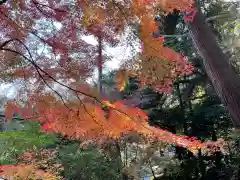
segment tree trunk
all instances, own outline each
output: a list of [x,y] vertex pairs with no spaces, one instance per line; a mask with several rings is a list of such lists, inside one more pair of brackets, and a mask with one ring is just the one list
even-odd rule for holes
[[203,59],[203,64],[205,68],[207,74],[210,79],[213,86],[216,92],[220,98],[222,102],[227,108],[235,126],[240,127],[240,77],[236,74],[228,63],[228,59],[222,51],[217,43],[215,35],[213,34],[208,26],[205,21],[205,17],[199,9],[192,23],[189,24],[189,29],[191,33],[192,38],[196,48]]
[[100,95],[102,95],[102,66],[103,62],[102,55],[102,38],[101,34],[99,35],[98,36],[98,90]]

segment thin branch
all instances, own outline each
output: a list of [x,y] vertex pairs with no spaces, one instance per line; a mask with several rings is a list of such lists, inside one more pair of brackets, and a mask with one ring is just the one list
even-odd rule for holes
[[49,9],[60,12],[69,12],[62,9],[57,9],[44,4],[42,4],[34,0],[33,1],[33,2],[37,8],[38,5],[49,8]]
[[0,50],[1,49],[9,43],[15,40],[16,39],[10,39],[6,41],[0,46]]
[[183,37],[189,35],[189,32],[182,34],[168,35],[163,35],[159,34],[159,36],[166,37],[170,37],[174,38]]
[[44,78],[39,71],[39,70],[37,67],[36,69],[39,76],[48,87],[55,93],[59,96],[65,107],[66,106],[70,111],[72,109],[68,107],[65,102],[62,96],[59,92],[52,88]]
[[[43,42],[43,43],[48,44],[45,40],[38,35],[36,35],[38,34],[34,32],[26,29],[24,29],[24,31],[28,31],[28,32],[36,37]],[[13,23],[20,29],[17,31],[21,31],[22,27],[18,25],[15,21],[10,18],[10,17],[0,10],[1,15],[2,14]]]
[[83,102],[79,97],[77,93],[76,94],[76,95],[78,99],[79,100],[81,105],[82,105],[84,109],[87,113],[94,121],[94,122],[100,126],[101,126],[102,130],[103,129],[103,125],[98,122],[95,118],[95,117],[91,115],[91,114],[86,107]]
[[[2,50],[4,50],[8,51],[13,52],[22,56],[27,60],[31,62],[35,68],[37,68],[55,82],[64,87],[74,92],[82,94],[93,99],[98,102],[98,103],[107,107],[110,109],[115,110],[120,113],[126,116],[127,117],[128,117],[132,120],[137,121],[132,117],[130,116],[126,113],[121,110],[118,109],[110,106],[100,101],[98,98],[91,95],[75,89],[64,84],[60,82],[43,70],[34,62],[32,62],[29,58],[22,54],[14,50],[6,48],[2,48]],[[155,132],[150,128],[141,123],[140,124],[140,125],[152,132]]]
[[[205,22],[206,21],[207,22],[213,20],[221,19],[226,18],[224,19],[232,18],[234,17],[230,15],[226,13],[227,14],[222,14],[214,16],[213,16],[206,18]],[[238,15],[233,18],[239,18],[240,16]]]
[[151,164],[151,161],[149,159],[148,164],[149,162],[149,166],[151,170],[152,174],[155,180],[156,178],[155,173]]
[[[58,81],[53,77],[51,76],[46,72],[39,67],[34,61],[29,49],[28,48],[23,42],[17,39],[15,39],[15,40],[23,45],[27,51],[31,59],[30,59],[24,55],[14,50],[6,48],[2,48],[2,50],[5,50],[16,53],[22,56],[27,60],[34,66],[37,71],[37,72],[40,77],[49,88],[59,96],[65,106],[69,109],[60,93],[53,89],[46,81],[41,74],[40,71],[47,75],[50,78],[55,82],[69,89],[70,90],[75,91],[73,92],[84,94],[84,95],[92,98],[98,101],[102,104],[103,104],[102,102],[95,97],[90,95],[74,89]],[[80,101],[84,106],[84,108],[89,115],[93,118],[96,123],[100,125],[96,120],[88,111],[86,107],[79,97],[77,96]],[[102,125],[101,126],[102,128]]]
[[66,104],[61,94],[52,88],[46,81],[39,71],[38,67],[37,69],[35,65],[37,64],[36,63],[35,64],[31,53],[27,46],[21,41],[17,39],[13,39],[12,41],[14,41],[14,40],[18,42],[23,45],[26,50],[28,53],[31,59],[28,60],[30,60],[30,64],[31,62],[35,67],[39,76],[48,87],[59,96],[65,106],[69,109],[69,108]]

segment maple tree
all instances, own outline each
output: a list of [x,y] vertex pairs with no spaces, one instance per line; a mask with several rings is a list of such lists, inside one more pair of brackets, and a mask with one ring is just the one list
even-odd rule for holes
[[[140,78],[144,84],[152,84],[153,87],[158,85],[158,91],[163,86],[167,84],[171,85],[171,81],[178,76],[191,72],[192,66],[187,64],[185,57],[163,46],[160,39],[154,39],[151,34],[157,30],[155,21],[152,17],[155,13],[154,6],[163,8],[167,13],[176,8],[186,11],[191,10],[191,1],[182,1],[185,3],[177,3],[174,1],[162,1],[156,2],[153,7],[151,2],[136,0],[128,3],[124,2],[110,1],[106,2],[96,1],[79,1],[72,4],[68,2],[54,1],[43,3],[36,1],[28,2],[23,0],[18,3],[14,1],[8,1],[1,5],[1,24],[4,38],[1,41],[1,54],[3,61],[2,72],[16,78],[22,77],[29,82],[34,80],[34,87],[35,91],[43,91],[46,84],[51,89],[53,82],[60,81],[67,85],[71,84],[69,79],[78,83],[84,81],[91,73],[96,65],[101,66],[104,58],[99,58],[99,53],[96,47],[90,45],[84,42],[79,36],[91,33],[107,42],[116,43],[116,38],[117,34],[121,34],[130,24],[140,20],[141,30],[140,36],[143,46],[143,52],[139,61],[138,75],[148,73],[150,77],[144,78]],[[160,66],[154,70],[155,63],[147,63],[150,57],[154,59],[159,58],[156,63]],[[14,13],[16,17],[11,16],[11,7],[14,7]],[[150,76],[154,73],[158,74],[156,79]],[[59,28],[55,22],[59,22],[63,28]],[[163,73],[159,75],[157,72],[164,69]],[[39,44],[43,50],[39,53]],[[14,67],[9,70],[9,66]],[[161,90],[166,90],[166,87]]]
[[[118,140],[122,138],[125,133],[136,132],[144,136],[150,141],[160,140],[166,143],[173,144],[187,148],[195,154],[199,148],[209,149],[208,148],[205,143],[202,143],[198,140],[192,137],[182,136],[175,135],[167,131],[159,129],[148,124],[148,117],[141,109],[127,106],[123,104],[124,102],[117,101],[113,103],[106,101],[102,102],[101,106],[87,102],[83,102],[80,106],[78,101],[67,104],[67,107],[59,100],[50,95],[49,95],[40,100],[38,99],[34,101],[34,110],[30,104],[31,103],[25,105],[25,107],[21,107],[14,102],[10,103],[6,106],[6,111],[11,113],[5,115],[9,119],[13,118],[11,112],[16,112],[27,119],[36,120],[41,122],[42,126],[41,125],[42,130],[48,132],[59,133],[71,139],[75,139],[80,140],[85,143],[91,140],[100,145],[109,140]],[[35,111],[38,111],[39,116],[35,115]],[[51,104],[46,102],[50,99],[51,97]],[[212,144],[217,146],[218,142]]]
[[[192,151],[205,146],[197,140],[182,136],[177,136],[165,131],[150,126],[147,121],[147,117],[140,109],[127,107],[119,101],[112,103],[106,101],[102,102],[82,84],[94,69],[100,53],[96,53],[96,48],[84,42],[79,36],[91,33],[109,42],[115,43],[115,36],[125,30],[132,23],[140,22],[140,39],[142,43],[142,51],[136,61],[127,63],[126,73],[137,75],[141,81],[142,85],[150,85],[157,91],[170,92],[173,79],[177,77],[191,72],[193,67],[187,63],[187,58],[162,45],[164,38],[153,38],[151,34],[157,31],[157,27],[153,17],[156,13],[156,8],[161,8],[167,13],[172,12],[175,8],[183,12],[192,12],[184,19],[191,22],[194,17],[193,1],[189,0],[175,1],[176,0],[152,1],[134,0],[129,2],[121,1],[97,1],[89,0],[73,2],[56,0],[43,3],[34,0],[28,1],[22,0],[20,1],[8,1],[2,4],[0,12],[2,37],[0,49],[2,63],[1,70],[14,79],[21,78],[25,80],[24,86],[20,92],[19,96],[24,95],[28,97],[23,108],[17,103],[8,103],[6,110],[6,118],[11,119],[12,112],[16,112],[26,119],[36,119],[43,123],[42,129],[48,131],[64,134],[70,138],[85,140],[111,138],[116,139],[121,137],[124,132],[135,131],[153,139],[157,139],[189,148]],[[56,84],[62,86],[72,94],[76,96],[76,101],[63,98],[61,94],[52,87]],[[53,95],[46,95],[46,87],[53,91],[61,100],[57,100]],[[102,66],[102,58],[99,59],[98,66]],[[39,54],[39,45],[44,50]],[[57,22],[64,28],[58,29]],[[82,95],[86,96],[83,101]],[[123,82],[127,79],[122,78]]]

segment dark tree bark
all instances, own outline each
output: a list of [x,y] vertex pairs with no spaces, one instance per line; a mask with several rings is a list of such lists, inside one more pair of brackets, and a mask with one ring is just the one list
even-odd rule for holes
[[216,92],[220,98],[222,102],[227,108],[235,126],[240,127],[240,78],[233,70],[229,64],[228,57],[223,53],[218,44],[215,36],[205,21],[205,18],[201,10],[198,10],[194,19],[193,22],[189,24],[189,29],[191,33],[192,38],[196,48],[203,59],[203,64],[207,74],[210,79],[213,86]]
[[101,33],[98,37],[98,89],[100,96],[102,93],[102,66],[103,62],[102,51],[103,46],[102,48],[103,44],[102,46],[102,36]]

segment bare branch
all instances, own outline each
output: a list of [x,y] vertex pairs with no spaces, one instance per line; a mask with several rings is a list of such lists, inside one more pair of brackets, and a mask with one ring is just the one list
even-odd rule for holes
[[16,39],[10,39],[6,41],[0,46],[0,50],[1,49],[9,43],[15,40]]
[[52,10],[60,12],[69,12],[62,9],[59,9],[53,8],[47,5],[43,4],[40,3],[34,0],[33,1],[33,2],[40,12],[41,11],[43,10],[39,9],[38,5],[39,6],[41,6],[46,7]]
[[[17,31],[21,31],[22,27],[18,25],[15,21],[10,18],[10,17],[0,10],[1,15],[2,14],[13,23],[20,29]],[[44,43],[47,44],[47,42],[42,38],[38,35],[36,35],[38,34],[34,32],[26,29],[24,29],[24,31],[28,31],[28,32],[36,37]]]

